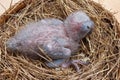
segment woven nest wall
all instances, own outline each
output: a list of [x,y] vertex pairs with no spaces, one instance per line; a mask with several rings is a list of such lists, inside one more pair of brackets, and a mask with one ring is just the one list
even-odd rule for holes
[[[0,79],[5,80],[57,80],[120,80],[120,41],[118,28],[120,27],[117,21],[113,15],[113,14],[108,11],[102,7],[101,6],[101,5],[94,2],[90,0],[26,0],[17,4],[13,7],[10,9],[0,17],[0,23],[2,24],[0,28]],[[41,19],[50,17],[55,18],[62,20],[64,20],[68,14],[69,15],[72,11],[73,12],[77,10],[82,10],[86,12],[91,18],[94,22],[95,23],[95,27],[91,35],[88,36],[84,39],[82,41],[79,52],[74,56],[71,58],[82,59],[86,58],[89,59],[90,63],[88,66],[80,66],[81,70],[81,72],[77,72],[72,68],[64,69],[64,70],[59,68],[57,69],[51,69],[45,66],[43,61],[36,60],[30,60],[25,58],[21,56],[14,56],[10,54],[13,52],[8,52],[5,44],[8,39],[9,38],[15,34],[20,28],[24,27],[25,24],[35,21],[39,21]]]

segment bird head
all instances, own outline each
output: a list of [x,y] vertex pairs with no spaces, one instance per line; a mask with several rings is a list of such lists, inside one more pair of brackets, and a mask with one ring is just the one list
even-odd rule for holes
[[78,12],[75,12],[69,15],[64,22],[65,28],[68,33],[68,35],[69,33],[71,37],[72,36],[74,38],[79,39],[77,38],[81,39],[84,38],[87,34],[91,32],[94,27],[94,23],[85,12],[81,11],[76,11]]

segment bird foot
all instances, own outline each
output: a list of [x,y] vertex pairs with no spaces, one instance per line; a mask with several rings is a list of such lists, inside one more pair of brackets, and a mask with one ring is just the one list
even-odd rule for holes
[[74,67],[77,72],[81,72],[80,71],[79,63],[81,65],[86,65],[86,67],[89,63],[89,61],[76,60],[71,60],[67,62],[66,62],[61,65],[62,68],[67,68],[71,66]]
[[46,65],[51,68],[55,68],[62,67],[62,69],[63,69],[67,68],[71,66],[74,67],[77,72],[80,72],[80,68],[79,65],[88,65],[89,63],[89,61],[77,60],[69,60],[67,61],[63,59],[58,59],[60,60],[54,60],[51,62],[47,62]]

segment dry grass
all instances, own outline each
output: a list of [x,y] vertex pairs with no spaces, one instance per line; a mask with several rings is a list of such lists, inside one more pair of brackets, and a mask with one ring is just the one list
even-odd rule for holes
[[[118,27],[120,27],[118,23],[114,17],[113,14],[101,7],[101,5],[89,0],[32,0],[33,2],[25,7],[15,14],[9,14],[10,16],[8,20],[0,27],[0,80],[51,80],[120,80],[120,39],[118,33]],[[72,58],[78,58],[78,60],[81,56],[82,55],[78,55],[82,53],[90,59],[91,64],[90,65],[81,67],[81,72],[77,73],[73,68],[69,68],[64,70],[60,69],[50,69],[46,67],[42,61],[38,61],[26,59],[20,56],[15,57],[9,53],[13,53],[7,51],[5,43],[7,39],[15,34],[21,27],[30,22],[37,21],[44,18],[51,17],[57,18],[63,20],[72,12],[76,11],[77,10],[82,10],[84,11],[94,20],[95,24],[95,29],[94,29],[92,34],[84,39],[81,44],[82,44],[80,48],[80,52]]]

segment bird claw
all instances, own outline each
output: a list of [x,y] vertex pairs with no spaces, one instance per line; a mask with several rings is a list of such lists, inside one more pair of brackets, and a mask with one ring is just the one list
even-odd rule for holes
[[89,63],[88,61],[76,60],[72,60],[67,62],[66,62],[61,65],[62,68],[67,68],[71,66],[73,66],[77,72],[81,72],[80,71],[79,63],[81,65],[83,65],[87,66]]

